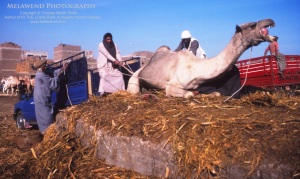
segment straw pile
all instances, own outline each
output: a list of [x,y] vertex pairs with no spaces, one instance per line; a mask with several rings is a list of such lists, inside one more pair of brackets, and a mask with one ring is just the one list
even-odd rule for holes
[[[238,163],[250,165],[249,175],[254,171],[264,157],[271,152],[282,152],[281,147],[290,146],[294,146],[297,152],[299,145],[300,128],[299,117],[300,99],[296,97],[292,98],[278,94],[274,95],[267,93],[258,93],[246,96],[240,100],[234,100],[227,103],[223,103],[221,98],[211,98],[207,96],[200,96],[189,100],[178,98],[167,98],[163,94],[136,96],[132,96],[125,92],[121,92],[102,98],[98,97],[94,97],[84,104],[76,106],[75,108],[67,112],[67,115],[74,125],[76,119],[82,118],[91,125],[109,132],[113,135],[117,133],[126,136],[137,136],[144,140],[148,140],[155,143],[164,142],[164,145],[171,144],[176,155],[177,164],[181,167],[181,177],[189,177],[196,174],[196,178],[210,175],[219,176],[223,163],[233,162]],[[281,114],[283,119],[278,120]],[[261,105],[265,107],[261,111]]]
[[180,168],[179,178],[208,178],[212,176],[216,178],[223,176],[226,166],[233,164],[244,166],[247,170],[247,175],[250,176],[264,160],[280,160],[282,164],[288,166],[292,165],[293,169],[291,176],[298,176],[300,171],[299,151],[300,145],[300,97],[290,97],[284,94],[257,93],[248,95],[239,100],[232,100],[224,103],[224,97],[214,98],[207,96],[198,96],[192,99],[169,98],[160,93],[147,95],[134,96],[122,91],[105,97],[92,96],[88,102],[72,107],[63,112],[69,122],[68,132],[60,133],[56,131],[54,125],[48,130],[43,141],[20,157],[20,162],[16,163],[15,176],[24,176],[34,178],[148,178],[137,173],[108,165],[103,161],[94,158],[95,152],[95,147],[83,148],[73,131],[77,119],[82,119],[96,128],[108,131],[111,135],[120,134],[126,136],[137,136],[144,140],[148,140],[154,143],[164,142],[164,146],[171,145],[175,154],[176,161]]

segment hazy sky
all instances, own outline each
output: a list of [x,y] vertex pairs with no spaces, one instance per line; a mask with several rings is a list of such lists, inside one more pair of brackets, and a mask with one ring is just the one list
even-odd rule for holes
[[[264,19],[270,18],[275,21],[276,26],[269,30],[269,34],[279,36],[280,51],[285,54],[294,55],[300,55],[300,0],[192,0],[188,1],[182,0],[59,0],[0,0],[0,21],[1,26],[0,35],[0,43],[13,42],[21,46],[23,50],[38,51],[47,51],[50,58],[53,58],[53,49],[60,44],[80,45],[83,50],[92,50],[97,59],[97,47],[106,32],[112,32],[114,41],[118,46],[122,55],[127,55],[137,51],[154,51],[162,45],[167,45],[174,50],[179,43],[181,32],[188,29],[194,37],[199,40],[202,47],[206,52],[208,57],[214,57],[223,50],[235,32],[235,26]],[[246,59],[263,55],[264,50],[269,43],[263,43],[253,48],[250,54],[250,50],[246,51],[240,59]]]

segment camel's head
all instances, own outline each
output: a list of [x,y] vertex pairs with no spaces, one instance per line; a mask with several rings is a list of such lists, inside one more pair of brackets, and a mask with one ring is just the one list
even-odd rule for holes
[[247,23],[240,26],[237,25],[236,28],[236,34],[239,33],[241,34],[241,37],[244,43],[247,43],[247,48],[248,48],[252,46],[256,46],[260,44],[262,42],[268,41],[269,42],[273,41],[275,37],[272,36],[268,34],[264,33],[266,29],[264,28],[274,27],[275,25],[274,21],[271,19],[267,19],[263,20],[256,22]]

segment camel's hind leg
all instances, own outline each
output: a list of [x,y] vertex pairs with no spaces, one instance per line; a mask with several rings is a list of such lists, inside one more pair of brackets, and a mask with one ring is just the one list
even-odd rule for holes
[[128,92],[132,94],[139,94],[140,92],[140,84],[138,76],[140,72],[143,68],[141,68],[135,72],[130,78],[128,82],[127,89]]

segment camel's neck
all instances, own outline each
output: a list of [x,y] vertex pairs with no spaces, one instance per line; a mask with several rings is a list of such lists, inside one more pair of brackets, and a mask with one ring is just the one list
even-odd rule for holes
[[220,54],[213,58],[207,60],[204,62],[208,64],[204,65],[204,66],[209,67],[204,69],[206,72],[206,74],[204,78],[209,79],[215,78],[227,70],[234,64],[247,48],[248,41],[246,43],[245,39],[241,39],[241,33],[236,33],[231,40],[225,48]]

